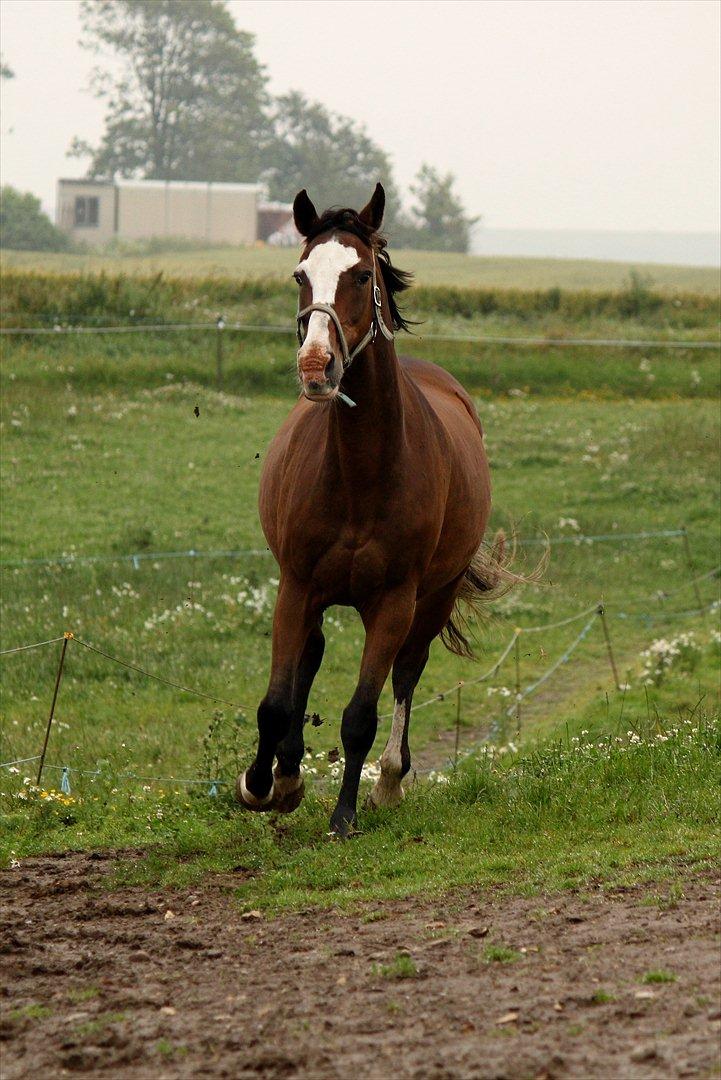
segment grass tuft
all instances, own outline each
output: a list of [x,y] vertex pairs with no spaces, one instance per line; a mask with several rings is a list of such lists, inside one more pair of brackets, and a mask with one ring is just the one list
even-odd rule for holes
[[674,974],[662,969],[658,969],[656,970],[651,970],[645,973],[642,979],[643,984],[658,984],[671,983],[676,981],[676,977]]
[[405,953],[399,953],[391,963],[383,965],[374,965],[372,970],[374,975],[390,980],[395,980],[413,978],[418,977],[418,970],[411,956]]
[[518,951],[504,945],[496,944],[489,944],[484,950],[483,955],[484,959],[488,962],[505,964],[512,963],[522,958],[522,954]]

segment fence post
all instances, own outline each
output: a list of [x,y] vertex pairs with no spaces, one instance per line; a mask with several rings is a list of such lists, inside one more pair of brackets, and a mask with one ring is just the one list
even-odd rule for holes
[[515,631],[515,644],[514,648],[515,664],[515,680],[516,702],[516,734],[520,736],[521,728],[521,687],[520,664],[520,646],[521,628],[517,627]]
[[218,390],[222,390],[223,378],[223,333],[226,324],[223,316],[219,314],[216,319],[216,385]]
[[612,647],[605,614],[605,609],[603,604],[599,603],[597,611],[601,621],[609,659],[615,684],[617,690],[621,690],[621,687]]
[[60,686],[68,643],[73,636],[72,632],[66,631],[63,637],[59,662],[51,705],[37,776],[37,785],[40,785],[51,728],[54,717],[54,713]]
[[700,592],[698,581],[694,580],[695,570],[691,552],[690,543],[686,526],[684,524],[681,529],[687,565],[692,578],[693,587],[697,603],[699,608],[703,608],[703,603]]
[[455,772],[457,767],[459,752],[460,729],[461,717],[461,699],[463,682],[459,681],[457,688],[456,713],[455,734],[454,759],[453,767]]

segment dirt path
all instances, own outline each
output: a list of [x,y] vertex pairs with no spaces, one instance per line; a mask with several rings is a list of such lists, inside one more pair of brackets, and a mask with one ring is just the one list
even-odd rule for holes
[[[28,860],[1,875],[2,1023],[0,1057],[3,1079],[77,1073],[112,1078],[269,1077],[603,1078],[706,1077],[718,1074],[721,1024],[718,921],[721,884],[717,875],[695,874],[686,880],[683,897],[659,903],[668,887],[516,898],[481,891],[458,893],[435,900],[410,899],[349,916],[313,911],[272,919],[241,915],[228,889],[234,876],[211,880],[202,890],[175,892],[102,889],[109,862],[92,854]],[[648,971],[670,972],[676,981],[643,983]],[[515,950],[507,962],[490,960],[490,947]]]

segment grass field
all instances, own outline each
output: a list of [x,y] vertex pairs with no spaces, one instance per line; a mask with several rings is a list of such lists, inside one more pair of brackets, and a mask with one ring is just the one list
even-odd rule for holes
[[[444,285],[465,288],[494,287],[524,289],[621,289],[629,278],[630,264],[605,261],[468,256],[463,254],[397,250],[393,254],[394,261],[401,267],[413,268],[419,281],[428,286]],[[160,271],[172,276],[266,277],[284,279],[290,276],[297,260],[296,248],[277,249],[259,245],[253,248],[216,248],[140,255],[129,246],[127,254],[60,254],[4,251],[1,258],[4,269],[40,270],[60,273],[75,271],[154,274]],[[637,264],[632,268],[661,291],[718,295],[720,286],[718,270],[713,268],[670,266],[658,264]]]
[[[419,784],[396,817],[363,815],[364,836],[339,855],[319,844],[338,769],[327,756],[339,743],[339,715],[352,690],[361,646],[360,621],[347,610],[329,613],[326,657],[308,706],[324,721],[306,732],[317,781],[303,808],[279,827],[235,811],[222,784],[218,800],[207,797],[211,780],[229,781],[252,751],[255,709],[267,677],[275,566],[267,554],[197,560],[144,558],[136,570],[127,555],[157,552],[264,549],[255,506],[258,476],[267,444],[293,401],[293,345],[290,336],[227,335],[224,392],[214,390],[214,338],[199,331],[185,334],[6,339],[3,360],[3,649],[71,632],[107,652],[172,680],[241,705],[240,709],[193,698],[71,644],[47,761],[71,767],[71,796],[17,798],[25,774],[3,771],[4,857],[67,846],[154,844],[155,856],[143,863],[146,877],[174,881],[248,860],[257,872],[241,894],[248,903],[279,907],[389,895],[482,879],[531,887],[542,878],[560,885],[594,875],[661,872],[679,858],[704,859],[713,852],[715,805],[709,793],[718,753],[718,659],[714,613],[701,613],[690,578],[718,565],[718,359],[709,353],[546,348],[538,351],[417,340],[408,350],[440,360],[470,387],[484,422],[494,475],[494,526],[514,523],[524,538],[689,528],[693,570],[678,536],[636,542],[554,543],[545,584],[511,592],[480,631],[481,661],[477,669],[435,646],[417,695],[418,703],[490,667],[516,628],[555,622],[604,600],[624,692],[614,690],[599,620],[568,662],[524,703],[521,740],[508,713],[515,685],[511,658],[490,681],[462,692],[461,749],[493,731],[505,754],[468,759],[453,784]],[[442,330],[503,328],[518,336],[539,325],[563,336],[708,336],[714,329],[713,308],[689,305],[673,325],[673,308],[620,317],[544,315],[417,313]],[[42,738],[57,660],[55,647],[3,658],[2,761],[36,754]],[[453,694],[415,713],[410,741],[422,765],[446,772],[457,700]],[[584,620],[522,639],[521,682],[524,687],[545,673],[584,627]],[[645,674],[644,648],[661,639],[674,642],[660,676]],[[292,292],[273,295],[269,318],[291,321]],[[49,565],[11,563],[60,555],[103,557],[102,561]],[[268,312],[262,296],[237,306],[247,322]],[[717,581],[699,582],[703,607],[715,600]],[[520,564],[532,565],[541,548],[519,549]],[[172,778],[204,778],[197,792]],[[122,774],[170,778],[138,783]],[[371,760],[383,744],[385,720]],[[95,780],[74,770],[101,771]],[[387,876],[366,873],[383,864]],[[46,782],[59,788],[58,770]]]

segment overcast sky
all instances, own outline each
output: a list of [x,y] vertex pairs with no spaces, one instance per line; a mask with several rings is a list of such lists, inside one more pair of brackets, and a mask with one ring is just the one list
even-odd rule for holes
[[[490,227],[705,231],[719,227],[719,4],[712,0],[400,0],[230,0],[237,25],[256,34],[257,54],[267,68],[275,93],[296,87],[330,108],[365,122],[370,134],[390,153],[400,186],[407,187],[422,160],[455,173],[464,203]],[[85,91],[93,58],[78,47],[79,20],[77,0],[2,0],[0,8],[2,52],[17,76],[2,88],[2,182],[37,193],[48,210],[54,206],[55,180],[60,176],[82,175],[87,163],[64,157],[73,135],[96,141],[102,130],[103,107]]]

